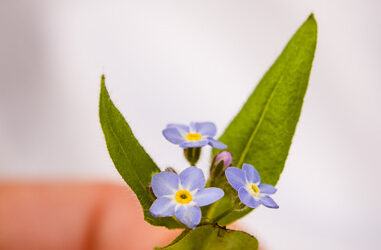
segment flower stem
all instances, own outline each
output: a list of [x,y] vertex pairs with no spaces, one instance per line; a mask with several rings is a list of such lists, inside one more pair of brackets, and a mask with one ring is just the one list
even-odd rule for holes
[[195,147],[193,148],[188,148],[184,149],[184,155],[187,160],[190,164],[191,166],[195,166],[199,159],[201,154],[201,147]]

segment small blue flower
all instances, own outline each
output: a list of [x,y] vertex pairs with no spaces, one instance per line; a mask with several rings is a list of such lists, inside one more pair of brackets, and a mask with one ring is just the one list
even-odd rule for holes
[[153,176],[151,183],[153,192],[157,198],[150,208],[151,214],[156,217],[169,217],[174,216],[189,228],[194,228],[201,222],[201,211],[200,207],[208,205],[215,202],[224,196],[223,190],[218,188],[204,188],[206,182],[202,170],[195,167],[189,167],[178,175],[172,172],[168,172],[164,171]]
[[165,130],[163,130],[163,134],[166,139],[172,143],[180,145],[180,147],[185,148],[198,147],[202,147],[208,144],[213,147],[219,149],[226,149],[227,147],[226,145],[212,138],[216,135],[216,127],[214,123],[210,122],[198,122],[194,123],[192,122],[189,126],[181,124],[168,124]]
[[276,193],[276,188],[270,185],[266,184],[261,184],[260,176],[256,169],[251,165],[247,164],[243,164],[242,169],[235,167],[230,167],[226,169],[225,174],[228,181],[234,189],[238,191],[239,198],[247,207],[255,208],[261,204],[267,207],[272,208],[280,208],[275,202],[269,195]]

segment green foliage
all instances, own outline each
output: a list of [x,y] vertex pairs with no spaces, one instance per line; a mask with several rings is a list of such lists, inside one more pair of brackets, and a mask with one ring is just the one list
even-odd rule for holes
[[193,230],[185,230],[176,240],[166,247],[156,249],[169,250],[207,250],[211,249],[228,250],[242,250],[240,249],[254,250],[258,249],[258,243],[257,239],[250,235],[244,232],[240,231],[230,230],[216,226],[212,225],[203,225],[205,226],[200,226]]
[[152,176],[156,173],[160,172],[160,170],[136,139],[133,134],[129,126],[119,111],[114,105],[110,98],[105,85],[105,78],[102,74],[101,82],[101,86],[99,110],[100,121],[105,138],[108,150],[114,164],[120,174],[137,196],[143,209],[145,220],[153,225],[160,226],[165,226],[169,228],[183,228],[184,226],[176,220],[172,218],[158,218],[154,217],[150,214],[149,209],[155,198],[148,188],[151,181]]
[[[233,166],[242,167],[243,162],[251,164],[259,171],[263,183],[274,185],[276,184],[283,170],[288,153],[300,114],[311,70],[317,39],[317,24],[312,14],[293,36],[281,54],[261,80],[240,111],[227,128],[219,140],[227,145],[234,158]],[[210,207],[208,213],[208,218],[215,218],[232,207],[232,196],[238,193],[226,188],[226,180],[222,179],[217,185],[225,190],[225,197]],[[243,211],[234,211],[219,221],[220,226],[231,223],[251,211],[253,209],[247,209]]]

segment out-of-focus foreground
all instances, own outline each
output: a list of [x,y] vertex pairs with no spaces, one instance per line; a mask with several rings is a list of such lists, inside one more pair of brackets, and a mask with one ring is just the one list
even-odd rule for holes
[[167,230],[161,227],[152,227],[144,221],[140,206],[134,195],[128,188],[117,185],[84,183],[78,184],[55,184],[51,183],[39,184],[12,183],[0,185],[0,220],[1,224],[0,231],[0,249],[17,249],[46,250],[51,249],[58,250],[73,249],[71,250],[90,249],[151,249],[156,246],[163,246],[169,244],[182,230]]

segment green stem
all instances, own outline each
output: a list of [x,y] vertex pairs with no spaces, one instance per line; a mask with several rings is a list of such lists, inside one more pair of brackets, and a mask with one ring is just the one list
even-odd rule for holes
[[193,148],[188,148],[184,149],[184,155],[187,160],[190,164],[191,166],[195,166],[199,159],[201,154],[201,147],[195,147]]

